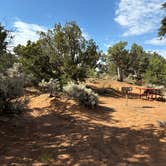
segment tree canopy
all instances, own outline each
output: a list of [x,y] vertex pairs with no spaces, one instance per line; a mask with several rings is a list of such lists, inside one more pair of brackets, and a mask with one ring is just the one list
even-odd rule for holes
[[[165,58],[156,53],[146,52],[143,48],[143,47],[138,45],[134,42],[130,50],[126,50],[127,42],[122,41],[118,43],[110,47],[109,46],[108,53],[109,61],[112,62],[108,65],[110,65],[110,69],[113,73],[112,67],[116,66],[116,71],[118,78],[119,81],[123,81],[124,78],[126,78],[131,75],[136,81],[143,81],[147,83],[151,83],[163,85],[166,85],[166,62]],[[109,63],[108,61],[107,64]]]
[[124,48],[127,46],[127,42],[120,41],[120,42],[116,44],[111,47],[109,47],[108,51],[109,57],[110,55],[110,59],[117,67],[118,79],[119,81],[123,81],[123,74],[127,66],[128,62],[128,51]]
[[144,50],[142,46],[140,46],[135,43],[131,46],[131,48],[129,53],[129,57],[128,70],[129,68],[128,72],[134,74],[137,79],[142,78],[142,75],[145,71],[148,64],[148,56]]
[[5,71],[7,68],[11,67],[16,60],[16,57],[12,54],[7,51],[7,47],[8,43],[7,39],[9,38],[9,31],[5,29],[5,27],[0,24],[0,71],[1,73]]
[[83,80],[87,77],[88,73],[88,69],[97,68],[97,63],[100,57],[100,52],[96,44],[93,40],[86,40],[83,36],[82,32],[78,25],[74,22],[68,22],[63,26],[60,24],[56,24],[53,29],[46,32],[40,32],[40,39],[36,42],[28,42],[26,46],[19,45],[14,49],[15,53],[19,56],[21,61],[24,65],[24,67],[27,71],[31,71],[40,81],[41,78],[48,79],[52,77],[58,79],[61,81],[75,80],[76,81]]
[[[166,17],[164,17],[161,22],[161,24],[158,34],[160,36],[164,36],[166,33]],[[162,5],[163,9],[166,9],[166,2]]]
[[87,77],[91,75],[95,72],[101,75],[105,73],[109,73],[111,75],[117,75],[119,81],[123,81],[126,78],[131,75],[137,80],[143,80],[149,83],[152,82],[158,84],[166,84],[165,73],[166,68],[165,59],[156,53],[146,52],[143,47],[135,43],[133,43],[130,49],[127,49],[127,41],[121,41],[110,47],[109,48],[107,53],[102,53],[98,48],[98,47],[93,39],[88,40],[84,37],[82,32],[79,26],[74,22],[68,22],[65,24],[55,24],[54,28],[49,30],[46,32],[39,32],[40,38],[36,42],[28,41],[26,45],[19,45],[14,48],[14,54],[7,51],[7,47],[8,43],[7,40],[9,33],[3,26],[0,26],[0,71],[2,72],[6,70],[14,64],[14,62],[19,62],[25,75],[29,75],[33,76],[33,80],[36,85],[43,79],[47,81],[51,79],[56,79],[60,82],[62,86],[70,81],[84,81]]

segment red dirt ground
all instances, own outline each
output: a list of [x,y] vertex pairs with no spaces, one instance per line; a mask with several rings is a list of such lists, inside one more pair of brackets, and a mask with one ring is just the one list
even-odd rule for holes
[[[49,98],[47,94],[40,94],[35,90],[30,92],[29,97],[28,110],[20,117],[0,119],[0,166],[42,166],[40,165],[57,166],[65,165],[74,166],[166,166],[166,137],[165,128],[159,127],[157,120],[166,121],[166,104],[163,102],[142,100],[135,98],[129,99],[127,103],[125,98],[120,96],[118,91],[112,91],[116,94],[101,94],[99,98],[100,100],[100,106],[94,110],[89,110],[77,105],[75,102],[62,97],[58,98]],[[121,83],[109,80],[105,80],[97,82],[88,84],[97,90],[114,88],[116,90],[120,89],[123,86],[132,86],[126,83]],[[134,93],[138,92],[133,85]]]

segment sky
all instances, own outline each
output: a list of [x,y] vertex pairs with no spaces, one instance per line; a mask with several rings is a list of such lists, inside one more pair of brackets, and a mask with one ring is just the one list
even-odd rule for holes
[[161,4],[166,0],[1,0],[0,15],[0,22],[7,28],[13,31],[14,38],[11,46],[16,46],[17,44],[21,44],[25,45],[27,40],[36,41],[39,37],[36,31],[46,31],[52,28],[57,23],[63,24],[67,21],[76,21],[82,30],[83,34],[86,39],[94,39],[99,47],[100,50],[107,51],[109,47],[116,43],[120,41],[128,41],[128,50],[134,42],[143,46],[146,51],[155,51],[166,57],[166,38],[160,39],[157,35],[160,24],[161,19],[166,15],[166,10],[161,9]]

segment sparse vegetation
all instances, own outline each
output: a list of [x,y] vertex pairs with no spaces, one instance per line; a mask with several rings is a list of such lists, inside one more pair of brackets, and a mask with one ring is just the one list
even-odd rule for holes
[[[9,68],[6,73],[2,74],[1,73],[0,86],[0,101],[1,101],[0,105],[0,109],[1,111],[6,113],[8,112],[12,112],[14,113],[18,111],[19,112],[21,112],[15,109],[20,109],[18,102],[13,102],[12,100],[16,99],[16,98],[21,96],[22,95],[23,95],[24,80],[21,74],[20,73],[16,73],[15,66],[13,68]],[[14,103],[17,103],[15,106]]]
[[0,77],[0,112],[7,113],[15,113],[20,112],[21,106],[20,108],[20,104],[18,101],[16,102],[17,97],[20,97],[22,94],[23,96],[24,79],[22,73],[19,72],[19,67],[17,63],[13,63],[16,62],[16,57],[14,58],[13,59],[14,55],[9,54],[7,51],[7,45],[8,43],[6,41],[8,37],[8,31],[4,29],[4,27],[0,25],[0,59],[4,59],[1,61],[0,62],[0,72],[1,70]]
[[51,93],[50,94],[50,96],[54,96],[56,94],[61,91],[61,87],[60,83],[57,79],[53,79],[51,78],[48,82],[44,80],[43,79],[40,83],[39,81],[39,87],[40,87],[42,91],[47,92]]
[[90,108],[95,108],[98,104],[98,95],[91,90],[92,89],[86,88],[86,86],[82,84],[78,84],[70,83],[68,85],[64,87],[64,91],[71,97],[80,103],[80,104]]

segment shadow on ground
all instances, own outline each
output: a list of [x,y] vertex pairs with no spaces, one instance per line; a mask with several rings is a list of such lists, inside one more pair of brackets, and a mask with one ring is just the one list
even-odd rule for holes
[[101,88],[90,85],[88,85],[85,87],[92,89],[93,91],[101,96],[107,97],[111,97],[118,98],[123,96],[121,92],[122,91],[116,90],[113,88]]
[[[45,109],[50,111],[46,114],[42,115],[35,118],[29,115],[17,120],[16,126],[12,125],[14,120],[6,122],[0,122],[1,129],[0,132],[0,162],[2,166],[10,165],[25,166],[37,165],[37,164],[42,163],[51,166],[60,166],[67,165],[71,166],[75,165],[86,166],[99,166],[103,165],[114,166],[165,166],[166,160],[166,142],[162,141],[165,137],[165,130],[158,131],[153,125],[149,125],[146,129],[136,130],[129,128],[124,128],[112,126],[106,124],[96,123],[101,121],[107,122],[108,120],[114,122],[114,121],[110,114],[116,110],[104,107],[100,107],[95,110],[91,110],[84,111],[79,106],[73,105],[69,106],[68,102],[64,103],[57,100],[52,100],[51,106]],[[79,115],[75,114],[76,112],[80,113]],[[43,110],[38,109],[39,112]]]

